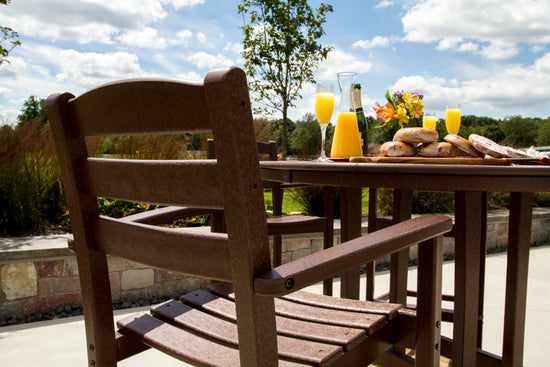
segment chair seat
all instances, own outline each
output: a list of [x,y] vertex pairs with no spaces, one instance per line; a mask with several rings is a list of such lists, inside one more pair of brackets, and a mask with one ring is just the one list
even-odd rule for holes
[[279,216],[273,216],[267,218],[268,231],[269,235],[276,235],[293,234],[315,232],[324,232],[327,224],[327,218],[314,216],[300,215],[281,215]]
[[[391,328],[401,306],[394,304],[341,299],[300,291],[285,297],[275,299],[280,366],[308,365],[319,366],[333,365],[338,359],[343,361],[334,365],[340,365],[359,360],[366,362],[369,357],[360,352],[366,349],[357,347],[369,343],[384,348],[389,348],[393,333]],[[227,283],[218,283],[209,287],[209,292],[202,290],[193,291],[181,297],[180,302],[173,300],[151,307],[151,314],[139,313],[117,321],[121,333],[133,338],[137,337],[144,343],[189,363],[202,363],[217,366],[239,366],[238,341],[234,295],[232,285]],[[369,339],[369,335],[376,332],[376,337]],[[379,335],[386,335],[388,340],[383,340]]]

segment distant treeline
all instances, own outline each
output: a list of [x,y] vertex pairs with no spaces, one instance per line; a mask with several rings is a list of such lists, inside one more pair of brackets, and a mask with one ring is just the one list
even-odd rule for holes
[[[498,143],[519,148],[524,148],[532,146],[550,146],[550,117],[546,119],[517,116],[512,116],[500,119],[470,115],[462,116],[459,134],[466,138],[473,133],[484,136]],[[289,140],[289,155],[308,156],[318,154],[320,147],[320,130],[313,114],[306,114],[302,119],[288,122]],[[257,137],[261,140],[272,140],[280,142],[281,136],[281,120],[255,119]],[[375,146],[391,140],[398,128],[376,128],[383,124],[378,118],[366,117],[369,128],[369,142]],[[437,123],[437,129],[441,140],[447,134],[444,119],[439,119]],[[330,124],[327,133],[327,151],[329,151],[334,131],[334,124]]]

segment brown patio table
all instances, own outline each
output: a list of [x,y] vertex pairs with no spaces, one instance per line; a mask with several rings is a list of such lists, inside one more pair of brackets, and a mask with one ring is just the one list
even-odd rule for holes
[[[336,186],[340,187],[341,223],[342,242],[361,235],[361,188],[393,188],[398,194],[394,208],[406,208],[393,219],[404,220],[409,216],[413,190],[454,192],[455,204],[455,286],[452,340],[443,340],[441,353],[453,359],[453,366],[522,366],[523,358],[529,250],[531,239],[531,229],[533,198],[534,192],[550,192],[550,166],[520,165],[417,164],[411,163],[323,163],[300,161],[261,162],[262,175],[264,179],[295,183]],[[483,274],[486,225],[486,192],[510,192],[510,204],[503,345],[502,356],[495,356],[478,349],[478,322],[481,326],[482,316]],[[393,297],[398,300],[406,296],[406,270],[409,254],[394,257],[398,263],[392,275],[391,285],[398,294]],[[342,275],[341,297],[359,298],[359,268]]]

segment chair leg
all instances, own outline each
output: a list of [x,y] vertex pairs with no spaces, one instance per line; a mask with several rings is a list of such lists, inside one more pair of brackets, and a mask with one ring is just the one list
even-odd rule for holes
[[440,367],[441,325],[442,270],[442,238],[438,237],[419,244],[418,249],[418,295],[416,349],[416,366],[436,367]]

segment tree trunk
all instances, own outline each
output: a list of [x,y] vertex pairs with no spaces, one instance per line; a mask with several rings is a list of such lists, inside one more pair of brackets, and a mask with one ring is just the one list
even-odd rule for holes
[[286,160],[287,150],[287,114],[288,104],[285,100],[283,103],[283,112],[282,131],[281,148],[282,160]]

